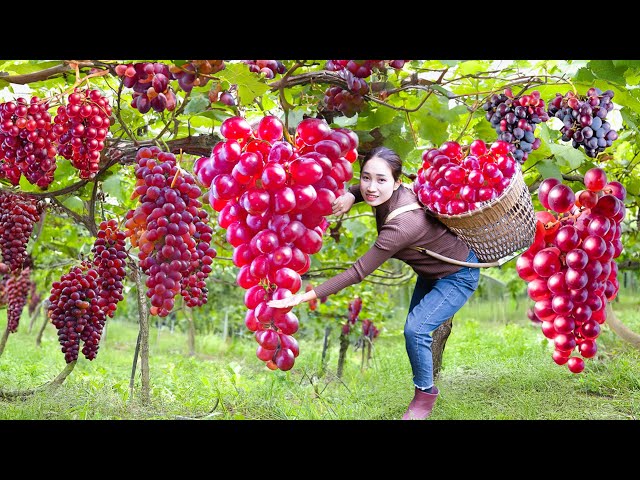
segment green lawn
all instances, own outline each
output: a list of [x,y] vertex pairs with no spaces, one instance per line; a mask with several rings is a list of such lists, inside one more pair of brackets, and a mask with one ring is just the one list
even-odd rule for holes
[[[223,343],[221,336],[197,336],[195,356],[189,356],[186,334],[152,328],[150,338],[151,403],[144,406],[140,400],[140,363],[137,367],[133,397],[129,388],[138,325],[110,318],[97,358],[90,362],[82,357],[61,386],[52,392],[39,392],[20,400],[0,400],[0,419],[26,420],[71,419],[164,419],[201,418],[209,420],[235,419],[308,420],[390,420],[400,418],[413,394],[412,376],[404,347],[401,321],[386,326],[375,341],[371,361],[363,366],[361,352],[350,345],[342,378],[336,376],[339,343],[337,328],[331,340],[326,371],[321,368],[322,341],[299,338],[300,352],[292,371],[269,371],[255,355],[256,342],[248,332]],[[479,302],[472,299],[454,318],[453,330],[447,342],[440,377],[436,383],[442,391],[431,418],[435,420],[636,419],[640,416],[640,352],[614,334],[605,323],[598,340],[598,356],[585,360],[585,371],[576,375],[551,360],[552,348],[537,326],[528,321],[524,311],[530,302],[523,300],[517,309],[510,301]],[[30,333],[25,315],[17,333],[10,335],[0,362],[0,391],[29,391],[54,379],[66,366],[53,326],[48,325],[40,347],[36,346],[37,325]],[[618,316],[631,330],[640,333],[637,296],[623,294],[613,306]],[[6,326],[6,313],[0,313],[0,328]]]

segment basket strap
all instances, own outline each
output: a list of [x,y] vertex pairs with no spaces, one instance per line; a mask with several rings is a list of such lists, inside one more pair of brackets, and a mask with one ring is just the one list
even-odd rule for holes
[[405,212],[418,209],[422,209],[424,207],[417,202],[415,202],[395,209],[388,214],[385,220],[385,223],[396,217],[398,215]]
[[492,262],[487,262],[479,263],[460,261],[441,255],[435,252],[429,250],[423,247],[415,246],[410,248],[412,248],[426,254],[445,262],[453,264],[462,266],[466,266],[474,268],[481,268],[496,267],[501,266],[505,263],[511,260],[520,254],[520,252],[516,252],[499,260]]

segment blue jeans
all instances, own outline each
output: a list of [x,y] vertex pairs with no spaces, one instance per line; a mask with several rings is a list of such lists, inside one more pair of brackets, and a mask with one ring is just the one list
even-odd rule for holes
[[[478,287],[480,269],[463,266],[460,270],[441,279],[435,279],[429,280],[418,276],[412,297],[404,329],[406,347],[413,373],[413,379],[415,386],[421,389],[427,389],[433,386],[432,334],[437,328],[456,313],[467,301]],[[466,262],[478,262],[477,257],[471,249]]]

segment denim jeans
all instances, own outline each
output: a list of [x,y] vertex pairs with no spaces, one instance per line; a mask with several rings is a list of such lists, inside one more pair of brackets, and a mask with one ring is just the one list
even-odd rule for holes
[[[432,334],[437,328],[456,313],[467,301],[478,287],[480,269],[463,266],[460,270],[441,279],[435,279],[429,280],[418,276],[412,297],[404,329],[406,347],[413,373],[413,379],[415,386],[421,389],[427,389],[433,386]],[[479,261],[471,249],[466,261],[474,263]]]

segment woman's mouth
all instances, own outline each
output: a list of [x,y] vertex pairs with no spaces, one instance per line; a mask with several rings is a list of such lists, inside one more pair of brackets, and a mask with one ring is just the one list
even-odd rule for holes
[[375,201],[373,200],[377,199],[377,195],[366,195],[366,199],[369,201]]

